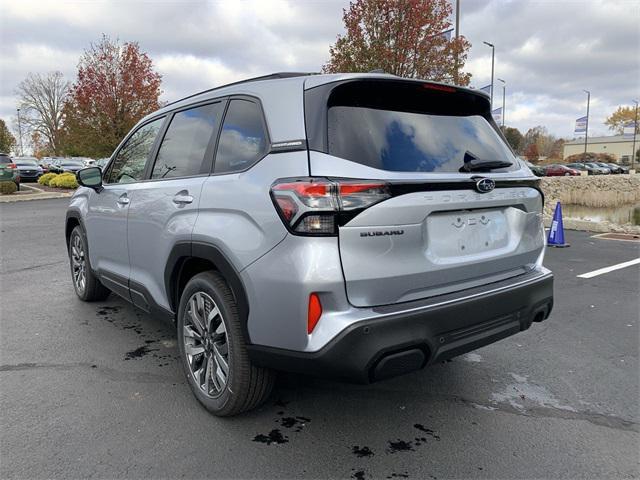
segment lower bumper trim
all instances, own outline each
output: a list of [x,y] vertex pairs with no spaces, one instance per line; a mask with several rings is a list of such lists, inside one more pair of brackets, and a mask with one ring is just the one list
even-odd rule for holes
[[534,321],[542,321],[548,317],[553,307],[553,276],[549,273],[533,281],[481,295],[473,296],[422,310],[403,312],[359,322],[347,328],[322,349],[316,352],[301,352],[256,345],[248,345],[250,358],[255,364],[275,369],[343,379],[364,383],[386,378],[422,368],[427,365],[446,360],[497,341],[529,328]]

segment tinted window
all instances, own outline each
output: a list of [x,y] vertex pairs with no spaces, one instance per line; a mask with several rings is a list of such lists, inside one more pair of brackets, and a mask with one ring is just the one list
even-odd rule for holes
[[263,123],[260,107],[256,103],[245,100],[234,99],[230,103],[225,117],[217,151],[214,172],[219,173],[225,173],[244,170],[263,157],[267,150],[267,137]]
[[107,183],[129,183],[141,180],[147,159],[159,130],[165,118],[160,118],[141,127],[130,137],[118,152],[111,165]]
[[10,156],[4,155],[0,155],[0,163],[3,164],[7,164],[12,163],[12,160]]
[[168,178],[194,175],[209,171],[205,156],[209,144],[221,113],[222,103],[215,103],[179,112],[175,114],[162,142],[152,174],[152,178]]
[[35,160],[25,159],[17,159],[13,162],[17,165],[28,166],[37,166],[37,162]]
[[328,114],[328,148],[330,154],[378,169],[405,172],[457,172],[463,166],[465,155],[484,160],[505,160],[515,163],[512,154],[488,121],[480,115],[462,116],[434,115],[430,114],[347,106],[330,107]]

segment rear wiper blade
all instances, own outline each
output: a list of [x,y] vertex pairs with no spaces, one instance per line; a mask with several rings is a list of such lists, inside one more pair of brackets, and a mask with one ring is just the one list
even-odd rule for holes
[[512,162],[500,160],[491,160],[471,159],[473,160],[466,161],[460,169],[461,172],[470,172],[474,171],[487,170],[499,168],[504,168],[512,166]]

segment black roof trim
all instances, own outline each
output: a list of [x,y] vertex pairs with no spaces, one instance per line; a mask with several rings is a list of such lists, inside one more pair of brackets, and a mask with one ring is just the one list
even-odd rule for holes
[[258,81],[268,80],[289,78],[303,76],[317,75],[319,73],[311,72],[276,72],[276,73],[255,77],[223,85],[202,91],[182,98],[166,104],[164,107],[175,104],[184,100],[195,97],[199,95],[220,89],[241,84]]

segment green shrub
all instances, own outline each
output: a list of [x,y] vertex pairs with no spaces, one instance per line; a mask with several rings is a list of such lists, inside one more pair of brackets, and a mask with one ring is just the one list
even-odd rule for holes
[[58,174],[54,173],[46,173],[39,178],[38,181],[39,184],[47,186],[50,185],[50,181],[54,178],[58,176]]
[[17,191],[17,187],[15,183],[11,181],[3,181],[5,182],[0,182],[0,193],[3,194],[12,194],[16,192]]
[[75,174],[69,173],[63,173],[50,180],[49,186],[54,187],[63,188],[74,189],[78,187],[78,185]]

